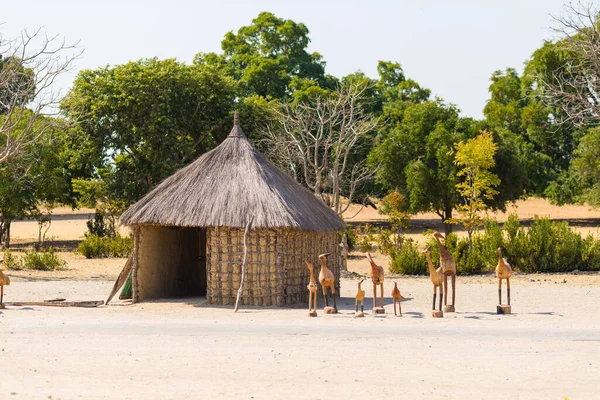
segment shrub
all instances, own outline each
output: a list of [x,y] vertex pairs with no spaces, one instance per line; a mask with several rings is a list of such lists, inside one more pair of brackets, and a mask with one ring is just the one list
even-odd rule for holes
[[105,214],[102,212],[97,210],[94,215],[93,219],[89,219],[86,224],[89,232],[89,234],[97,236],[102,237],[110,236],[111,229],[110,224],[105,218]]
[[390,272],[410,275],[423,274],[427,273],[427,261],[423,251],[419,249],[416,243],[411,239],[406,239],[401,247],[398,251],[394,251],[391,255]]
[[359,251],[364,252],[371,252],[375,239],[372,232],[372,226],[369,224],[365,224],[365,225],[357,229],[356,233],[357,237],[355,244]]
[[[495,268],[498,259],[497,248],[505,247],[504,256],[514,269],[529,273],[542,272],[567,272],[575,270],[588,271],[600,271],[600,240],[591,235],[585,238],[568,226],[567,222],[554,222],[546,217],[535,217],[531,226],[527,229],[521,226],[517,215],[513,213],[508,218],[502,230],[495,220],[486,220],[483,231],[473,234],[473,250],[469,251],[468,238],[460,238],[454,234],[448,234],[443,244],[453,256],[457,264],[457,274],[473,274],[491,271]],[[426,259],[413,241],[407,240],[399,251],[390,253],[391,263],[390,270],[395,273],[412,274],[421,274],[427,272]],[[431,257],[437,269],[439,265],[439,250],[435,240],[431,237],[427,243],[431,248]]]
[[356,245],[357,237],[355,230],[351,227],[347,226],[344,231],[341,232],[340,237],[340,242],[341,240],[341,236],[345,235],[347,239],[348,251],[350,251],[354,250]]
[[92,234],[88,234],[84,240],[78,245],[78,252],[88,258],[119,257],[127,257],[133,248],[133,237],[129,236],[125,237],[118,235],[115,237],[102,237]]
[[66,261],[62,260],[55,252],[53,248],[50,247],[41,252],[34,250],[26,251],[19,257],[13,255],[10,251],[6,251],[4,255],[4,262],[8,269],[18,270],[23,269],[28,269],[48,271],[63,269],[66,265]]
[[6,250],[4,253],[4,264],[8,270],[19,270],[23,269],[23,266],[20,259],[13,255],[13,254],[10,250]]
[[386,229],[380,228],[377,235],[375,239],[377,246],[378,251],[382,254],[386,255],[390,255],[397,249],[395,244],[393,235],[391,231]]

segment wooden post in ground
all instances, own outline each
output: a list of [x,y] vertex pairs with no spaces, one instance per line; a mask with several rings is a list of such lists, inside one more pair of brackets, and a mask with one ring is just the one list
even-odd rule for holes
[[243,289],[244,280],[245,278],[245,270],[247,258],[248,246],[248,241],[247,239],[248,233],[253,221],[253,215],[247,223],[244,234],[244,252],[243,261],[241,269],[241,278],[240,285],[238,289],[234,311],[234,312],[238,312],[239,303]]

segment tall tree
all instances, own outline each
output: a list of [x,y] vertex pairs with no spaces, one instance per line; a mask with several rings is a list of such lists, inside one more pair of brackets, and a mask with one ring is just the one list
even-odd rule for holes
[[[10,228],[14,219],[40,215],[40,208],[43,204],[70,203],[70,190],[69,177],[64,166],[61,154],[60,132],[56,132],[46,129],[43,134],[33,143],[27,144],[20,148],[18,157],[9,158],[0,164],[0,240],[6,248],[10,246]],[[28,127],[34,117],[34,112],[30,110],[25,112],[23,118],[15,128],[17,132]],[[49,127],[60,123],[45,121],[46,117],[35,116],[34,125],[40,124]],[[6,117],[0,116],[0,121]]]
[[[93,156],[93,172],[108,168],[112,177],[109,191],[128,204],[137,200],[163,179],[224,139],[231,126],[230,116],[236,93],[235,83],[223,70],[211,65],[187,65],[171,60],[146,59],[112,67],[81,71],[75,81],[73,90],[61,104],[61,108],[70,119],[79,123],[79,130],[73,133],[81,136],[72,139],[84,153]],[[75,155],[73,163],[84,165],[86,160],[77,160]]]
[[[452,147],[454,143],[459,141],[464,137],[463,127],[459,123],[458,109],[437,100],[422,103],[406,102],[396,102],[385,105],[383,117],[387,122],[387,129],[381,133],[380,140],[369,156],[370,163],[373,168],[377,167],[377,180],[390,190],[399,190],[408,199],[410,212],[435,211],[444,221],[452,217],[452,210],[458,200],[454,186],[456,182],[456,168],[453,163]],[[447,233],[451,231],[451,226],[446,226]]]
[[469,249],[472,249],[472,234],[478,227],[483,226],[484,220],[480,212],[487,210],[486,200],[492,199],[499,192],[495,189],[500,183],[500,179],[490,171],[495,163],[494,157],[498,147],[494,141],[492,134],[483,130],[480,135],[465,142],[460,142],[455,145],[456,153],[454,163],[460,168],[457,175],[462,180],[456,184],[456,189],[463,199],[462,203],[456,206],[459,217],[446,221],[450,223],[459,223],[463,225],[468,233],[469,243]]
[[[4,116],[0,124],[0,163],[18,156],[23,153],[28,145],[33,144],[41,138],[46,131],[56,129],[55,124],[65,121],[43,117],[56,115],[56,107],[60,100],[60,92],[52,91],[52,85],[57,77],[72,66],[74,59],[78,56],[75,46],[69,45],[59,36],[49,37],[39,29],[34,31],[23,30],[18,38],[5,38],[0,31],[0,115]],[[27,125],[22,124],[27,121]]]
[[555,67],[550,70],[540,70],[536,80],[544,94],[543,99],[550,105],[562,110],[564,114],[563,122],[567,122],[587,127],[598,124],[600,120],[600,57],[600,6],[595,2],[568,3],[565,7],[565,15],[555,18],[556,23],[555,30],[562,38],[552,45],[554,52]]
[[[241,83],[244,95],[256,94],[260,96],[281,99],[288,98],[292,92],[292,87],[318,86],[332,89],[336,80],[325,74],[325,63],[319,53],[308,53],[307,48],[310,41],[308,28],[304,24],[279,18],[268,12],[262,12],[253,20],[251,25],[241,27],[236,33],[232,32],[227,33],[222,43],[223,54],[222,59],[229,69],[233,77]],[[214,63],[224,63],[215,55],[205,55],[202,60]]]
[[[332,93],[301,102],[283,104],[281,109],[275,111],[276,120],[264,133],[270,150],[268,155],[280,165],[290,170],[292,176],[306,186],[340,215],[346,211],[360,189],[373,175],[373,171],[366,167],[364,159],[360,160],[356,156],[368,142],[378,123],[377,119],[360,107],[361,100],[364,93],[369,90],[368,81],[348,82]],[[343,202],[343,195],[348,202]]]

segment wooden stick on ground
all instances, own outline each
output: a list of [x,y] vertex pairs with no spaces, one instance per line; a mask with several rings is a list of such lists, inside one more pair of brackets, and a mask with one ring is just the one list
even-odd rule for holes
[[91,308],[99,306],[105,303],[102,301],[81,301],[67,302],[45,301],[40,302],[11,302],[3,303],[9,306],[43,306],[66,307],[78,307]]
[[133,254],[130,254],[123,268],[118,277],[106,302],[107,305],[114,296],[123,285],[126,281],[132,269],[132,258]]
[[254,219],[253,215],[247,223],[244,234],[244,253],[242,266],[241,271],[241,279],[239,288],[237,294],[234,312],[238,312],[239,303],[242,293],[245,276],[245,271],[247,256],[248,245],[247,238],[248,233]]

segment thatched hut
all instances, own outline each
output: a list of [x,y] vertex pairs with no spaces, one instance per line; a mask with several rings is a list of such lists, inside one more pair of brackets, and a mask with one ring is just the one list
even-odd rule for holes
[[165,180],[121,215],[121,222],[131,227],[134,233],[133,268],[133,301],[138,301],[157,298],[206,295],[210,304],[233,304],[240,284],[242,259],[244,252],[244,230],[249,219],[254,218],[248,236],[246,273],[241,302],[248,305],[287,305],[307,301],[308,270],[305,264],[306,259],[316,264],[320,253],[331,252],[327,266],[339,277],[339,231],[344,229],[344,223],[337,214],[259,153],[250,143],[241,128],[236,114],[232,131],[222,144]]

